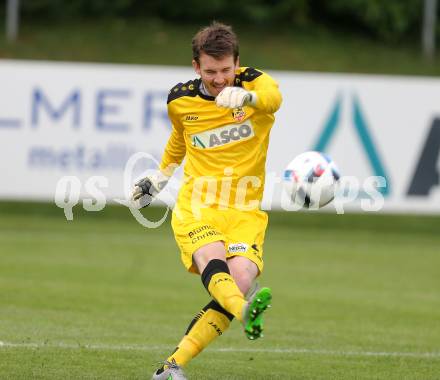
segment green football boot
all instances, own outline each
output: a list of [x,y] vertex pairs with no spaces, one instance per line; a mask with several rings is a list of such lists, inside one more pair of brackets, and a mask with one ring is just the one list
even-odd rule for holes
[[245,306],[243,322],[245,333],[248,339],[253,340],[257,339],[263,336],[263,314],[265,310],[271,306],[271,300],[272,298],[271,289],[266,287],[260,288],[262,289],[257,289],[250,297],[248,302]]

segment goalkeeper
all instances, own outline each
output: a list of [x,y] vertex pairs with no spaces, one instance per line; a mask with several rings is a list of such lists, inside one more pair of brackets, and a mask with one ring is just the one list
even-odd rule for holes
[[215,22],[197,32],[192,42],[193,67],[200,78],[175,85],[168,94],[168,112],[172,125],[172,132],[165,149],[160,166],[160,171],[138,182],[134,187],[133,200],[149,203],[166,184],[175,167],[186,157],[183,185],[180,190],[172,218],[172,226],[176,241],[180,249],[183,263],[187,270],[201,275],[202,282],[212,299],[194,318],[176,349],[153,375],[153,379],[185,379],[182,368],[216,338],[224,333],[234,317],[242,323],[246,336],[253,340],[262,336],[264,311],[271,303],[271,292],[269,288],[256,289],[245,299],[255,279],[263,270],[263,245],[268,215],[259,208],[263,193],[265,174],[265,164],[270,131],[274,121],[274,113],[279,109],[282,99],[276,82],[267,74],[250,67],[240,67],[237,37],[229,26]]

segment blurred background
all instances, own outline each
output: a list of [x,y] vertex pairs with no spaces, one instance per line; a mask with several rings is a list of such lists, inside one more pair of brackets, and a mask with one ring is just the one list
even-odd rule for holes
[[15,9],[19,9],[18,28],[10,27],[9,38],[15,43],[7,44],[3,35],[1,41],[1,58],[16,58],[103,62],[187,65],[191,56],[188,48],[191,38],[198,29],[212,20],[219,20],[233,24],[240,37],[243,57],[254,65],[274,69],[316,71],[435,75],[439,73],[438,55],[429,62],[423,59],[423,36],[425,32],[425,51],[428,56],[435,54],[432,41],[439,36],[439,27],[436,18],[439,12],[436,0],[411,0],[399,1],[359,0],[353,1],[339,0],[330,2],[321,0],[249,1],[234,2],[218,0],[211,2],[193,0],[184,2],[124,0],[106,1],[64,0],[2,0],[0,16],[3,22],[7,13],[6,3],[10,4],[9,16],[13,24]]
[[[16,379],[100,378],[148,378],[156,363],[170,353],[194,314],[208,301],[198,278],[184,272],[168,220],[155,229],[144,228],[119,201],[125,199],[135,177],[159,160],[171,129],[165,110],[168,90],[177,83],[196,78],[191,66],[191,38],[200,28],[215,20],[231,24],[239,36],[241,64],[269,72],[278,82],[284,99],[271,134],[263,208],[269,212],[270,221],[265,244],[265,271],[260,280],[273,288],[275,302],[268,317],[266,337],[251,346],[244,340],[238,323],[187,368],[191,379],[266,379],[279,377],[297,379],[437,379],[440,372],[440,233],[440,21],[440,6],[436,0],[350,0],[212,1],[68,0],[0,0],[0,377]],[[282,205],[283,193],[280,184],[284,168],[297,154],[316,149],[328,153],[355,186],[321,211],[284,211]],[[141,211],[145,218],[159,222],[175,195],[179,184],[172,181],[155,206]],[[126,166],[135,152],[149,153],[138,161]]]

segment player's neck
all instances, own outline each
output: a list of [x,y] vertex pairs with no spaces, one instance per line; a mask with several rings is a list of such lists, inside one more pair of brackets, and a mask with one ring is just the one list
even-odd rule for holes
[[202,80],[200,83],[199,89],[200,93],[201,93],[206,96],[213,96],[207,89]]

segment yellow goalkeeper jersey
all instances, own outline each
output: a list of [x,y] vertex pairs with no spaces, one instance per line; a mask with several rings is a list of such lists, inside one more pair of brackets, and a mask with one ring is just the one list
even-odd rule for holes
[[172,124],[172,132],[165,149],[160,167],[165,174],[171,175],[174,168],[186,157],[184,169],[184,181],[177,200],[179,207],[191,208],[191,202],[198,202],[210,207],[247,209],[254,209],[259,207],[264,190],[265,166],[270,131],[274,121],[274,113],[279,109],[282,99],[276,82],[267,74],[253,68],[240,68],[235,77],[235,85],[256,93],[257,99],[255,106],[248,106],[232,109],[217,107],[214,97],[206,95],[200,89],[201,79],[192,80],[186,83],[179,83],[170,90],[168,98],[168,114]]

